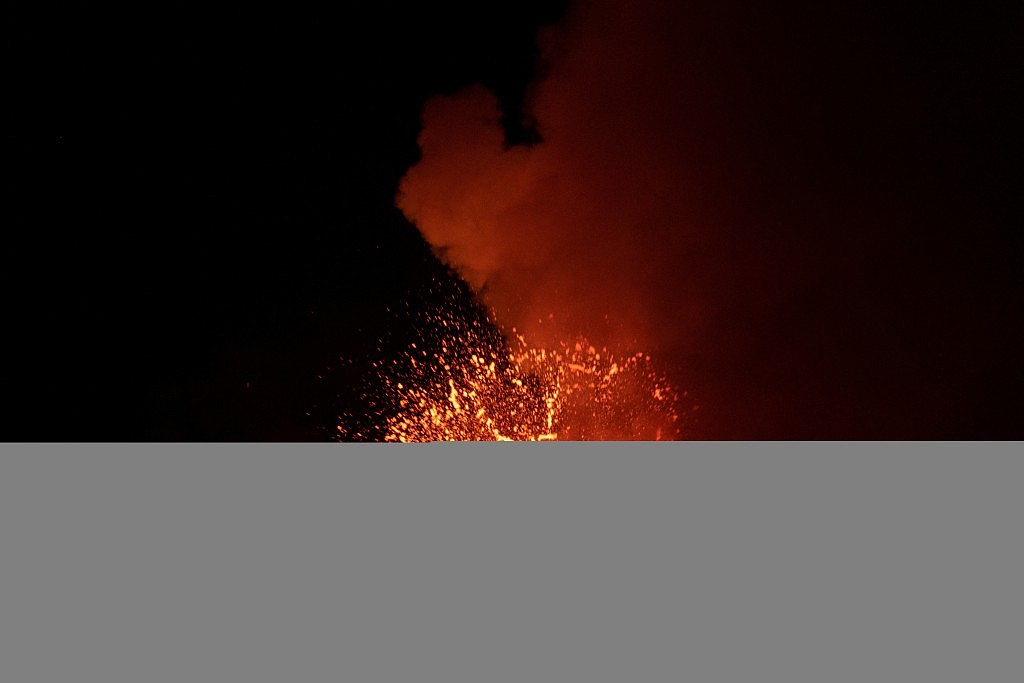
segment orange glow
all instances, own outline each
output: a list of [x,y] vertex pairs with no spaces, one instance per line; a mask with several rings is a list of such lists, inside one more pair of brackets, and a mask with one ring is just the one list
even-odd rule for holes
[[[430,322],[444,333],[435,351],[414,344],[392,361],[376,364],[375,386],[383,388],[383,442],[459,441],[632,440],[674,440],[681,435],[680,393],[654,369],[650,356],[640,352],[617,354],[592,346],[583,338],[549,348],[530,346],[522,336],[513,334],[510,341],[495,333],[490,324],[472,324],[447,311]],[[348,424],[344,418],[338,428],[340,440],[375,439],[373,435]]]

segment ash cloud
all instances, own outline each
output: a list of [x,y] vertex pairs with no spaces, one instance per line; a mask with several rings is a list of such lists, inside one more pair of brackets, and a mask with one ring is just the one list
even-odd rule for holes
[[[657,17],[621,15],[620,9],[590,6],[577,11],[564,26],[540,36],[548,75],[533,88],[526,107],[538,123],[543,142],[531,147],[506,145],[497,98],[480,87],[430,101],[424,110],[420,161],[403,179],[398,204],[433,246],[494,306],[502,323],[536,337],[582,333],[600,343],[674,344],[696,321],[699,311],[692,285],[680,280],[681,260],[709,215],[701,215],[696,163],[686,135],[666,137],[663,131],[682,101],[666,101],[662,56],[655,50],[637,51]],[[662,317],[670,309],[677,319],[666,329]]]
[[[856,5],[743,8],[733,3],[687,4],[642,0],[630,3],[578,2],[563,23],[539,35],[544,76],[531,87],[525,106],[543,139],[532,147],[506,145],[497,98],[481,87],[430,100],[424,111],[420,161],[404,176],[396,203],[441,255],[493,306],[501,323],[541,343],[582,333],[599,345],[640,347],[671,361],[680,381],[707,405],[702,438],[917,438],[942,434],[940,424],[957,409],[957,392],[971,391],[968,372],[940,360],[969,350],[974,338],[948,332],[949,311],[981,337],[994,332],[987,314],[969,313],[974,301],[944,270],[964,254],[949,227],[968,211],[938,198],[949,179],[928,170],[936,153],[920,131],[920,115],[932,96],[931,84],[905,81],[913,63],[895,62]],[[921,237],[930,241],[927,255],[919,250]]]

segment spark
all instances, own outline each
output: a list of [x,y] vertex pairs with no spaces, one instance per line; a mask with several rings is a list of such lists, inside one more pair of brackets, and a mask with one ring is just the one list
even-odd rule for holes
[[649,354],[641,352],[621,353],[594,346],[582,337],[547,348],[531,345],[520,333],[502,334],[491,316],[482,320],[465,317],[455,305],[428,313],[422,336],[389,361],[374,361],[366,397],[368,404],[379,406],[377,426],[369,427],[352,416],[340,416],[338,440],[372,440],[394,442],[462,441],[659,440],[680,438],[682,424],[679,392],[656,370]]

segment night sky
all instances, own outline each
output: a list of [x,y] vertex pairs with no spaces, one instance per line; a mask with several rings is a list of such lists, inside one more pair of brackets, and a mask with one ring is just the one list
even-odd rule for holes
[[[140,8],[106,13],[69,3],[4,21],[4,124],[2,441],[301,441],[335,439],[337,415],[358,408],[368,362],[418,338],[415,312],[435,298],[471,304],[471,287],[485,286],[484,300],[524,318],[551,307],[570,326],[617,314],[644,347],[665,361],[702,410],[686,439],[1024,439],[1021,349],[1024,345],[1022,106],[1024,10],[1012,3],[984,9],[976,4],[802,2],[601,3],[594,7],[555,2],[366,3],[367,7]],[[502,248],[483,254],[444,231],[463,218]],[[542,292],[526,302],[512,299],[529,286]]]

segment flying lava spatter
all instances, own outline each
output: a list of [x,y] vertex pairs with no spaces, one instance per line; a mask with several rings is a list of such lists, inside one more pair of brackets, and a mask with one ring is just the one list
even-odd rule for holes
[[530,345],[521,334],[503,335],[492,317],[473,318],[454,305],[424,314],[421,342],[414,342],[391,359],[375,361],[367,387],[376,423],[367,428],[351,416],[341,416],[337,437],[344,441],[426,442],[431,441],[670,440],[679,439],[683,425],[680,404],[687,394],[678,392],[654,367],[651,357],[641,352],[623,354],[595,348],[581,337],[549,349]]

